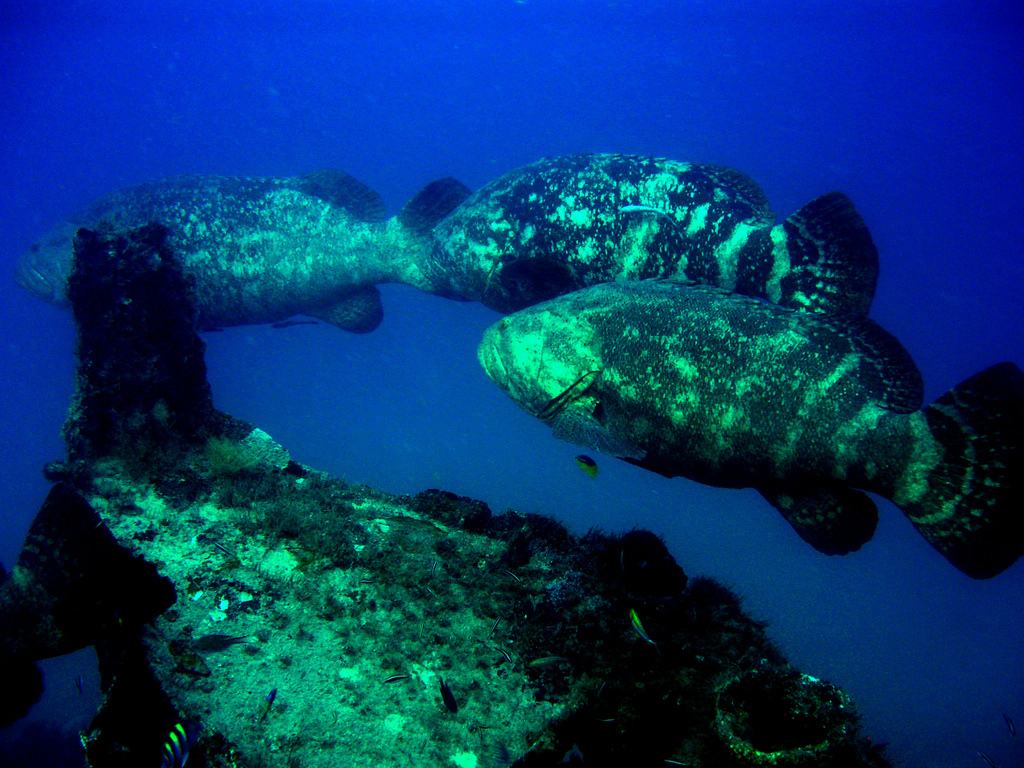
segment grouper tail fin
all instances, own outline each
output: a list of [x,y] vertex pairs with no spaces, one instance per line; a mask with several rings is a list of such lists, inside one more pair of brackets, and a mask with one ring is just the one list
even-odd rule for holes
[[966,575],[980,579],[994,576],[1010,566],[1024,553],[1024,372],[1015,364],[1006,362],[991,366],[953,388],[922,411],[927,427],[940,454],[924,476],[906,477],[894,499],[925,538]]
[[772,276],[768,292],[777,294],[774,300],[782,306],[811,312],[837,314],[850,313],[867,315],[873,300],[879,271],[878,252],[866,225],[850,199],[842,192],[831,192],[814,199],[771,230]]

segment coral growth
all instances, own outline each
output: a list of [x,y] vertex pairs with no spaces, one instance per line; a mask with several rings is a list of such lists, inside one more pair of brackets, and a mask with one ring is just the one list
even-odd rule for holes
[[[433,490],[410,497],[393,497],[308,470],[250,469],[241,474],[211,473],[206,445],[193,451],[194,472],[210,477],[205,495],[170,520],[162,483],[139,484],[112,461],[95,465],[92,501],[118,536],[157,560],[183,596],[142,640],[162,688],[185,717],[203,718],[208,727],[201,741],[208,765],[335,765],[337,760],[379,765],[482,764],[507,754],[507,765],[555,766],[575,747],[590,765],[663,765],[665,760],[715,766],[791,765],[850,766],[885,766],[885,760],[860,740],[854,707],[835,687],[794,671],[766,637],[764,626],[746,616],[732,591],[703,576],[672,595],[646,595],[623,568],[623,543],[660,554],[654,534],[633,532],[626,538],[591,532],[581,539],[550,518],[510,510],[495,516],[482,503]],[[240,647],[204,650],[209,635],[247,638]],[[264,720],[254,728],[261,699],[272,688],[279,692]],[[450,712],[438,691],[442,677],[457,704]],[[647,640],[629,623],[631,609],[641,618]],[[243,482],[226,506],[224,484]],[[673,572],[680,566],[662,559],[659,566]]]

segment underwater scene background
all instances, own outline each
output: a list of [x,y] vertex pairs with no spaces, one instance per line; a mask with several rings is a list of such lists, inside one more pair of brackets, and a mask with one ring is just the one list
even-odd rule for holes
[[[1020,11],[1000,3],[679,2],[485,1],[479,2],[124,2],[18,3],[0,19],[0,232],[2,339],[0,560],[9,568],[47,489],[40,467],[63,453],[60,429],[74,385],[74,330],[69,313],[26,294],[11,279],[18,254],[61,218],[121,186],[178,174],[289,176],[323,168],[341,168],[381,193],[393,214],[429,180],[452,175],[474,189],[541,156],[590,151],[640,154],[730,165],[758,181],[781,218],[833,188],[851,196],[879,247],[882,273],[871,316],[904,342],[924,374],[927,402],[992,362],[1024,362],[1020,193],[1024,107]],[[600,455],[596,479],[579,470],[574,446],[560,442],[491,383],[476,361],[476,345],[497,314],[475,303],[452,302],[402,286],[383,286],[385,322],[369,335],[352,335],[322,323],[284,328],[238,327],[204,335],[215,406],[265,429],[300,462],[395,494],[440,488],[486,501],[497,513],[508,507],[554,515],[577,530],[643,527],[662,534],[684,570],[729,583],[795,664],[848,690],[864,716],[866,730],[900,766],[983,766],[980,750],[1000,766],[1024,765],[1024,738],[1011,734],[1003,715],[1024,725],[1024,572],[1020,563],[989,581],[975,581],[958,572],[922,539],[899,510],[879,498],[880,523],[873,540],[856,553],[834,559],[813,551],[754,491],[721,490],[656,475]],[[27,719],[0,735],[0,764],[35,739],[73,739],[97,705],[95,658],[85,651],[44,663],[49,690]],[[52,750],[49,765],[75,765]]]

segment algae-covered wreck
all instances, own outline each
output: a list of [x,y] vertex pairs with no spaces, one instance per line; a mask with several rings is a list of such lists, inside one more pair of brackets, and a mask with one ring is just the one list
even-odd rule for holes
[[167,736],[176,727],[191,766],[624,766],[886,766],[882,752],[861,736],[851,702],[837,687],[792,669],[731,592],[709,578],[688,578],[656,535],[644,531],[576,536],[548,517],[514,512],[492,515],[486,504],[435,490],[400,498],[337,480],[298,464],[264,432],[213,409],[188,289],[158,226],[125,233],[79,232],[70,291],[79,328],[79,382],[65,432],[69,457],[46,468],[54,484],[16,565],[0,585],[0,664],[21,671],[23,709],[38,692],[34,661],[89,645],[96,646],[105,700],[82,738],[90,767],[159,765]]

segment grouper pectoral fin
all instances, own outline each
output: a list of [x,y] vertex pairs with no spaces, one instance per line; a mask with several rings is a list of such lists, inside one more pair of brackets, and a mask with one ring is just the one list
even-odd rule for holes
[[602,370],[591,370],[584,373],[557,395],[549,400],[536,414],[539,419],[551,425],[555,438],[618,458],[640,460],[647,452],[618,437],[606,426],[602,402],[590,392],[602,375]]
[[303,310],[303,314],[322,320],[341,329],[355,333],[369,333],[379,326],[383,318],[383,310],[379,290],[374,286],[368,286],[347,294],[336,302],[319,308]]
[[861,491],[838,485],[830,485],[794,490],[758,489],[761,494],[790,524],[802,539],[824,554],[841,555],[855,551],[872,538],[878,519],[877,509],[871,498]]
[[619,438],[594,418],[578,410],[567,410],[559,413],[551,422],[554,437],[617,458],[640,460],[646,455],[646,451]]

